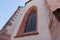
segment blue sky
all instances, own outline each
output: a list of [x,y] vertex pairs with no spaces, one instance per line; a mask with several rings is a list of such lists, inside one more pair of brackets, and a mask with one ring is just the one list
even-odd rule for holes
[[14,13],[18,6],[24,6],[25,2],[29,0],[0,0],[0,30],[2,28],[12,15]]

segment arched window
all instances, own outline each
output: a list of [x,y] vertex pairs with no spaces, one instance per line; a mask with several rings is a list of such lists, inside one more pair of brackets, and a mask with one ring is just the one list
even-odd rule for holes
[[15,38],[18,37],[30,35],[38,34],[37,28],[38,24],[37,25],[38,21],[37,12],[37,7],[35,6],[31,6],[33,7],[29,8],[24,17],[21,24],[16,36],[15,37]]
[[28,17],[27,21],[24,32],[27,32],[36,31],[36,11],[34,11],[36,10],[32,11]]

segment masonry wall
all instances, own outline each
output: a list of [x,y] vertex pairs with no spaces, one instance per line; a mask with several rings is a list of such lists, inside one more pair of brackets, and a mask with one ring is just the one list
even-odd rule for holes
[[58,8],[60,8],[60,0],[47,0],[47,1],[51,8],[51,11],[53,11]]
[[[60,40],[60,22],[58,21],[53,13],[51,13],[49,14],[50,18],[50,24],[49,28],[52,40]],[[60,0],[47,0],[50,6],[52,12],[58,8],[60,8]]]
[[[48,1],[48,3],[46,2],[46,0],[34,0],[28,3],[27,3],[27,5],[21,8],[19,8],[19,10],[18,10],[14,13],[14,15],[8,20],[8,22],[6,23],[6,25],[4,25],[4,26],[0,32],[1,33],[0,35],[0,38],[1,40],[7,39],[7,40],[51,40],[52,39],[52,40],[59,40],[60,39],[60,23],[57,20],[54,15],[51,13],[51,11],[54,11],[55,9],[60,8],[60,0],[47,0]],[[36,6],[38,8],[38,32],[40,33],[37,35],[26,36],[26,37],[18,37],[18,38],[14,38],[16,35],[18,31],[23,19],[25,14],[28,11],[29,8],[33,6]],[[8,37],[6,37],[6,34]],[[2,37],[1,34],[3,35]],[[50,10],[50,8],[52,9]],[[4,35],[2,33],[4,33]],[[49,6],[51,6],[49,7]],[[49,25],[51,25],[49,26]],[[49,5],[48,5],[49,4]],[[5,35],[5,36],[4,35]],[[6,38],[5,37],[6,37]]]
[[[10,31],[14,33],[11,33],[11,40],[51,40],[50,34],[49,31],[49,21],[50,23],[49,16],[49,12],[47,8],[46,7],[45,1],[43,0],[34,0],[30,2],[19,12],[23,14],[21,15],[20,13],[15,20],[16,21],[12,23],[15,23],[11,26],[13,27],[14,27],[14,31],[13,32],[12,30]],[[38,35],[34,35],[23,37],[14,38],[16,35],[20,26],[25,14],[30,7],[33,7],[31,6],[36,6],[38,9],[38,30],[39,34]],[[13,26],[13,25],[14,25],[15,26]]]
[[58,21],[53,13],[51,13],[50,16],[50,26],[49,27],[50,33],[52,40],[60,40],[60,22]]

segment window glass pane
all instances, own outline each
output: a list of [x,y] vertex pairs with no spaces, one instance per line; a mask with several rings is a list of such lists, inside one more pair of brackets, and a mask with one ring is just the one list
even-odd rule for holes
[[30,31],[36,31],[36,14],[37,13],[33,12],[32,17],[31,29]]
[[30,24],[30,22],[31,16],[29,16],[26,24],[24,32],[29,32]]
[[31,12],[31,13],[28,17],[27,21],[24,32],[27,32],[36,31],[36,12],[35,11]]

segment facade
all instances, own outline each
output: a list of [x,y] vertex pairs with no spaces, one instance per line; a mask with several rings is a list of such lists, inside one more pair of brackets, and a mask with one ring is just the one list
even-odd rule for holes
[[[60,40],[60,30],[59,29],[60,29],[60,25],[59,25],[60,24],[59,21],[56,19],[55,15],[52,12],[58,8],[60,8],[60,5],[59,5],[60,1],[59,0],[58,1],[56,0],[56,1],[52,1],[52,0],[50,1],[50,0],[29,0],[28,2],[26,2],[24,7],[20,6],[17,9],[13,15],[12,16],[8,21],[1,30],[0,32],[0,40]],[[52,7],[51,5],[53,5]],[[53,4],[56,4],[56,5]],[[57,27],[57,26],[59,26]],[[57,5],[57,6],[56,5]],[[56,7],[55,7],[56,6]]]

